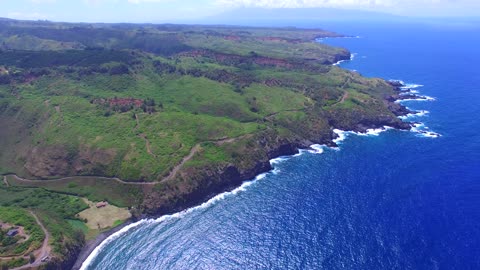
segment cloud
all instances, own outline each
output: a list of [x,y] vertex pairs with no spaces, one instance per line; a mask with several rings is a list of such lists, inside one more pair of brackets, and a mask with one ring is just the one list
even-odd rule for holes
[[7,15],[8,18],[16,19],[21,20],[44,20],[48,19],[48,16],[44,14],[36,12],[29,13],[23,12],[9,12]]
[[406,6],[430,6],[449,5],[453,4],[458,5],[468,5],[474,3],[478,3],[477,0],[217,0],[216,3],[224,6],[243,7],[277,8],[302,8],[325,7],[383,7]]
[[57,1],[55,0],[30,0],[30,2],[37,4],[51,3],[55,3]]
[[388,6],[392,5],[393,0],[218,0],[217,3],[223,5],[229,6],[244,7],[250,7],[273,8],[301,8],[324,7],[353,6]]
[[177,2],[181,3],[181,1],[167,0],[127,0],[127,2],[136,4],[147,3],[160,3],[164,2],[162,3],[169,2]]

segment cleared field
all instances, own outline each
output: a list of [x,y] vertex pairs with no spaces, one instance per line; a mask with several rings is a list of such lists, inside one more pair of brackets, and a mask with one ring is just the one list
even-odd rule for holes
[[86,220],[86,224],[89,229],[98,229],[100,230],[113,227],[126,220],[130,218],[131,216],[130,212],[125,208],[121,208],[111,205],[110,204],[100,208],[96,208],[96,203],[85,199],[85,202],[89,205],[89,209],[84,210],[78,214],[80,218]]

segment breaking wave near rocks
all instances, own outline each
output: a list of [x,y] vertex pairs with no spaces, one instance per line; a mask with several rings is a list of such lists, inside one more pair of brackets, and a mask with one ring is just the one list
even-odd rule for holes
[[[427,116],[430,112],[426,110],[412,110],[407,107],[412,112],[402,116],[398,117],[404,121],[413,120],[415,121],[410,131],[416,133],[417,137],[436,138],[443,136],[438,133],[433,131],[422,122],[416,122],[415,120],[418,118]],[[422,95],[416,95],[420,93],[420,91],[416,89],[423,87],[424,85],[420,84],[406,83],[400,80],[393,80],[405,85],[399,88],[403,91],[400,95],[407,95],[412,98],[400,99],[395,102],[402,104],[405,102],[426,101],[433,101],[437,100],[433,97]]]

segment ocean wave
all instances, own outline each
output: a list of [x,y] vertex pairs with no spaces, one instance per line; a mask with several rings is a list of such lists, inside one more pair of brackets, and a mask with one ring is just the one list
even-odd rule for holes
[[418,136],[422,137],[435,138],[441,137],[442,135],[438,133],[434,132],[420,132],[422,133],[418,133]]
[[324,147],[327,147],[324,145],[315,144],[310,146],[311,149],[306,151],[310,152],[308,153],[316,154],[320,154],[324,153]]
[[286,156],[282,156],[277,158],[272,159],[269,161],[272,166],[276,164],[280,163],[289,159],[290,158]]
[[426,115],[430,113],[429,111],[425,110],[421,110],[419,111],[415,111],[412,113],[407,114],[407,115],[397,117],[400,119],[405,120],[409,119],[413,117],[421,117]]
[[431,131],[424,123],[415,123],[412,127],[410,131],[416,133],[416,134],[418,137],[437,138],[442,136],[442,135],[436,132]]
[[349,61],[351,60],[341,60],[333,64],[333,66],[337,66],[343,63],[344,62]]
[[405,95],[414,94],[418,94],[419,92],[418,90],[406,89],[410,91],[405,91],[398,94],[400,95]]
[[83,263],[80,269],[81,270],[86,270],[98,255],[107,245],[120,237],[129,231],[143,224],[145,224],[149,223],[149,220],[142,220],[135,223],[129,224],[131,225],[126,226],[117,232],[111,235],[100,244],[94,250],[87,258]]
[[350,59],[346,60],[341,60],[333,64],[333,66],[337,66],[345,62],[354,60],[354,59],[358,53],[351,53],[350,55]]
[[347,135],[367,136],[378,136],[383,132],[390,130],[395,128],[393,128],[388,126],[383,126],[382,128],[372,129],[368,129],[364,132],[345,131],[337,129],[334,129],[333,131],[338,137],[332,141],[336,143],[336,144],[340,144],[349,136]]
[[399,83],[405,86],[406,84],[403,80],[395,79],[391,79],[387,80],[390,82],[394,82]]
[[360,136],[379,136],[381,133],[394,128],[387,126],[383,126],[382,128],[372,129],[368,129],[365,133],[355,132],[353,133]]
[[410,84],[402,83],[405,85],[401,87],[400,88],[404,90],[409,89],[414,89],[419,88],[424,86],[425,85],[417,84]]
[[[415,123],[409,131],[416,133],[416,136],[420,137],[437,138],[442,136],[441,134],[431,131],[426,127],[424,123]],[[424,86],[425,85],[418,84],[406,83],[400,80],[391,80],[396,81],[405,85],[399,88],[403,90],[410,90],[399,95],[416,94],[420,92],[416,89]],[[421,110],[419,111],[415,111],[406,115],[397,117],[402,120],[406,120],[413,117],[421,117],[426,115],[430,113],[429,111],[425,110]],[[413,101],[433,101],[437,100],[433,97],[422,95],[417,98],[398,100],[394,102],[399,103]]]
[[353,133],[350,131],[345,131],[338,129],[334,129],[333,131],[337,136],[337,138],[333,140],[334,143],[339,144],[341,143],[346,139],[348,134]]
[[293,155],[292,157],[298,157],[303,155],[304,153],[305,152],[309,150],[305,150],[301,149],[300,148],[299,153]]
[[413,101],[435,101],[437,100],[433,97],[427,96],[425,96],[421,95],[423,96],[418,96],[418,98],[405,99],[397,100],[396,99],[395,103],[399,103]]

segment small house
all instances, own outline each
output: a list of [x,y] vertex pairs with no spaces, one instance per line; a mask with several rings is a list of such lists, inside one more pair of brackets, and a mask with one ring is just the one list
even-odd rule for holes
[[13,237],[15,236],[20,232],[16,229],[12,229],[8,231],[7,234],[8,237]]
[[102,202],[98,202],[96,205],[97,208],[102,208],[107,206],[108,204],[109,203],[104,201]]

